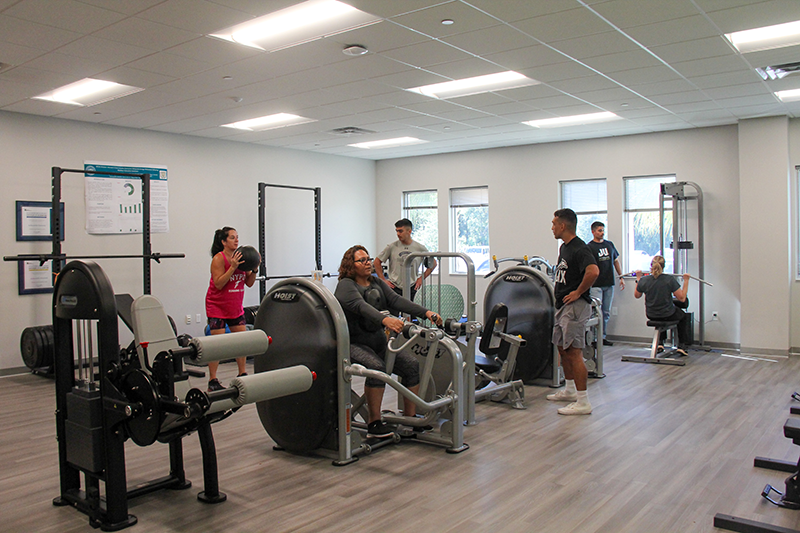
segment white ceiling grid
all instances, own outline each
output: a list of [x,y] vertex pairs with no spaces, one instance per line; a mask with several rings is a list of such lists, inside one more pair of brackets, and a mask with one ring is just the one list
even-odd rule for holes
[[[372,25],[272,53],[268,53],[208,37],[211,32],[299,3],[292,0],[0,0],[0,63],[11,65],[0,73],[0,109],[10,111],[372,159],[378,159],[729,124],[748,118],[777,115],[800,116],[800,102],[782,103],[773,92],[800,87],[800,74],[765,83],[753,68],[800,61],[800,46],[740,55],[723,37],[724,33],[800,20],[800,0],[341,0],[384,20]],[[405,90],[412,87],[513,69],[538,81],[539,85],[439,101]],[[140,93],[94,106],[79,108],[30,98],[89,76],[144,88]],[[219,125],[278,112],[293,113],[316,120],[309,123],[260,132],[244,132]],[[536,130],[520,122],[600,111],[613,111],[624,120],[600,124]],[[426,144],[363,151],[347,144],[405,136],[418,137]],[[347,44],[362,44],[370,50],[366,55],[350,58],[341,52]],[[375,132],[356,136],[334,135],[330,130],[352,126]]]

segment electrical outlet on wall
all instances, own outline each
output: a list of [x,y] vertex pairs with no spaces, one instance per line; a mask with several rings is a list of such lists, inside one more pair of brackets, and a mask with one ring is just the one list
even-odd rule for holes
[[191,315],[187,314],[185,317],[185,322],[188,326],[189,325],[193,322],[191,320]]
[[718,321],[719,319],[719,315],[717,311],[713,311],[711,314],[711,320],[714,321]]
[[196,315],[196,323],[200,323],[201,319],[201,314],[199,313],[197,314]]
[[613,316],[617,316],[618,314],[618,308],[613,306],[612,305],[611,311],[611,315]]

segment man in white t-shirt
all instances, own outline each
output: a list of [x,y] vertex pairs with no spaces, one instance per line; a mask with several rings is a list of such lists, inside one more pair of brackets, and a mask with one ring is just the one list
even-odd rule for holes
[[[374,260],[374,268],[378,277],[385,282],[399,295],[403,295],[403,257],[413,252],[428,252],[424,245],[412,240],[413,223],[408,219],[404,218],[395,223],[396,232],[398,239],[386,246]],[[413,301],[414,296],[421,286],[423,279],[428,277],[436,267],[436,261],[432,258],[417,258],[412,262],[416,276],[416,280],[410,291],[405,297]],[[418,275],[420,266],[424,261],[426,267],[422,275]],[[382,266],[388,259],[387,276],[384,275]]]

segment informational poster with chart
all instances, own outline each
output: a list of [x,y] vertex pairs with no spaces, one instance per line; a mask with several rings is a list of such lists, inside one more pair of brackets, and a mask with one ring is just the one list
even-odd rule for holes
[[112,175],[108,173],[148,174],[150,178],[150,225],[151,233],[165,233],[169,231],[167,167],[163,165],[133,165],[129,164],[87,161],[84,165],[84,170],[92,172],[85,175],[86,231],[90,234],[120,234],[141,233],[143,229],[143,209],[142,182],[140,178]]

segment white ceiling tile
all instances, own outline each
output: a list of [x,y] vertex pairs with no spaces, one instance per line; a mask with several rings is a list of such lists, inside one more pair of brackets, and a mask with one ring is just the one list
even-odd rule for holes
[[503,21],[512,22],[574,9],[577,4],[561,0],[512,1],[507,2],[503,2],[495,0],[470,0],[469,3],[482,10]]
[[756,2],[717,11],[708,12],[709,17],[724,33],[728,33],[800,20],[800,3],[795,0],[771,0],[764,2]]
[[92,36],[87,36],[70,43],[59,48],[58,52],[63,54],[115,64],[124,64],[147,56],[153,54],[152,50],[119,42],[102,39]]
[[406,47],[388,50],[382,54],[388,57],[400,61],[406,64],[422,68],[449,62],[467,59],[470,57],[468,54],[444,43],[435,41],[427,41]]
[[[501,24],[498,20],[462,2],[450,2],[437,5],[402,15],[392,17],[392,22],[408,27],[425,34],[437,38],[444,38],[455,34],[472,32]],[[442,19],[450,19],[455,22],[449,26],[441,24]]]
[[581,8],[539,16],[514,22],[513,26],[540,41],[550,43],[602,33],[612,30],[611,26],[589,10]]
[[769,95],[771,92],[765,83],[759,81],[754,83],[745,84],[715,88],[710,88],[704,89],[704,93],[715,99],[727,98],[744,96]]
[[0,43],[0,62],[18,66],[32,60],[37,57],[44,55],[44,51],[41,49],[10,43]]
[[680,74],[667,67],[654,67],[635,69],[611,73],[608,75],[623,86],[639,85],[640,84],[658,82],[668,82],[677,80],[682,78]]
[[589,35],[561,41],[549,43],[555,48],[569,57],[577,59],[581,59],[640,50],[638,45],[619,32],[606,32],[608,33]]
[[619,84],[603,76],[597,75],[578,78],[560,81],[554,81],[549,83],[550,86],[566,93],[573,95],[587,91],[618,88]]
[[625,30],[627,34],[645,47],[650,47],[708,38],[720,35],[714,25],[709,23],[708,19],[701,15],[694,16],[631,28]]
[[30,61],[25,64],[25,66],[52,72],[66,74],[72,78],[72,81],[77,81],[83,78],[97,76],[113,67],[115,63],[108,61],[103,61],[93,58],[85,58],[63,54],[56,52],[50,52]]
[[671,65],[676,70],[683,76],[688,77],[712,74],[734,73],[749,70],[747,64],[738,57],[733,55],[714,58],[676,62]]
[[470,58],[465,60],[450,62],[439,65],[432,66],[427,68],[429,71],[442,76],[448,79],[459,79],[497,73],[506,71],[503,68],[491,62],[478,58]]
[[[45,50],[49,50],[66,44],[81,37],[80,33],[65,30],[0,14],[0,42],[9,43]],[[4,48],[3,44],[0,49]]]
[[358,9],[381,17],[388,18],[393,17],[427,8],[433,5],[450,3],[454,0],[440,0],[436,1],[426,0],[403,0],[401,3],[396,0],[341,0],[345,3]]
[[565,55],[545,45],[537,45],[529,47],[501,52],[494,54],[488,54],[485,58],[487,60],[504,67],[508,70],[519,71],[549,65],[563,63],[569,60]]
[[81,3],[129,15],[135,14],[162,2],[164,0],[137,0],[134,2],[128,2],[116,0],[77,0]]
[[664,64],[647,51],[640,49],[630,51],[587,58],[582,59],[582,62],[592,68],[604,73],[610,73],[633,69],[662,66]]
[[550,65],[546,65],[536,68],[521,69],[516,71],[531,78],[544,83],[548,83],[563,80],[593,76],[597,74],[593,70],[581,64],[574,62],[566,62]]
[[15,4],[7,8],[2,14],[82,34],[88,34],[123,19],[123,14],[72,0],[59,0],[55,2],[51,0],[27,0]]
[[96,37],[126,44],[151,50],[162,50],[202,37],[202,34],[194,33],[170,27],[151,21],[135,17],[131,17],[111,25],[93,34]]
[[800,45],[788,47],[745,54],[743,57],[748,63],[754,67],[759,67],[772,66],[787,63],[792,63],[800,60]]
[[751,84],[755,82],[761,81],[760,76],[753,70],[745,70],[736,72],[689,77],[688,80],[699,88],[704,89],[734,86],[741,84]]
[[160,53],[148,56],[126,64],[125,66],[172,77],[182,78],[211,68],[211,65],[198,61],[165,53]]
[[724,56],[735,57],[735,53],[731,48],[722,38],[716,36],[711,38],[701,39],[654,47],[650,48],[651,52],[669,64],[676,62]]
[[201,0],[169,0],[137,14],[138,17],[174,27],[195,33],[210,34],[233,25],[255,18],[243,12],[225,7],[211,1]]
[[697,89],[694,85],[682,78],[678,78],[670,81],[652,82],[648,81],[647,83],[639,84],[629,84],[628,86],[631,90],[648,98],[659,95],[693,90]]
[[668,20],[678,19],[698,14],[698,10],[690,0],[670,0],[666,3],[662,0],[612,0],[612,1],[596,4],[591,7],[614,25],[623,29],[631,27],[661,22]]
[[508,50],[516,50],[538,45],[531,37],[520,32],[511,30],[505,25],[496,25],[492,27],[476,31],[454,35],[444,38],[444,41],[473,54],[483,56]]

